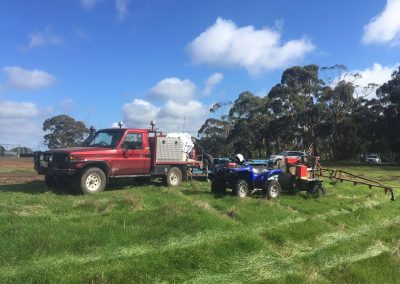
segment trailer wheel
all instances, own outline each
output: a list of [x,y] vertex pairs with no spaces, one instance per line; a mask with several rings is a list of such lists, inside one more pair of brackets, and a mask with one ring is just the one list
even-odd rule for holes
[[80,180],[80,185],[83,193],[86,194],[91,194],[98,193],[104,190],[106,185],[106,176],[104,172],[100,168],[94,167],[90,167],[85,170],[82,174]]
[[213,179],[211,183],[211,192],[215,194],[222,194],[226,193],[226,186],[224,182],[220,180],[214,179]]
[[320,197],[325,194],[325,189],[322,183],[320,182],[316,182],[312,188],[306,192],[314,198],[316,198]]
[[180,185],[182,180],[182,171],[177,167],[172,167],[167,173],[165,181],[166,185],[169,186],[175,187]]
[[249,186],[246,180],[242,179],[239,179],[235,184],[233,191],[233,193],[237,196],[242,198],[247,196],[249,192]]
[[267,198],[268,199],[275,199],[279,197],[281,189],[281,186],[279,182],[274,180],[271,180],[266,182],[265,186],[262,191],[263,196]]

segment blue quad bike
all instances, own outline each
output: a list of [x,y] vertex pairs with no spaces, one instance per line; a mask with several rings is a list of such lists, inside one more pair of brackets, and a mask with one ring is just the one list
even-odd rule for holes
[[245,197],[250,194],[261,191],[262,197],[265,197],[269,199],[274,199],[279,197],[281,189],[281,185],[278,181],[278,177],[283,171],[280,169],[273,169],[263,166],[259,167],[244,163],[242,166],[237,164],[233,166],[229,164],[216,166],[209,175],[209,179],[211,179],[211,192],[215,194],[224,194],[228,188],[232,189],[233,194],[239,197]]

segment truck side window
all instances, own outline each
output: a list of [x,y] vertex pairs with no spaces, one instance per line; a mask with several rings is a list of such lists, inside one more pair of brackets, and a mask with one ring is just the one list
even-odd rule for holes
[[128,133],[125,138],[125,141],[122,143],[129,149],[142,149],[142,134],[138,133]]

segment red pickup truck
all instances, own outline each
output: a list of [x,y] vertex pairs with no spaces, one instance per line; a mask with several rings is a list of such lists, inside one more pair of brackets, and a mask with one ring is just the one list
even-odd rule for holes
[[93,133],[84,143],[82,147],[49,150],[45,152],[37,152],[34,158],[34,168],[40,174],[45,175],[46,186],[54,187],[65,181],[78,183],[84,193],[97,193],[104,190],[110,179],[117,178],[146,176],[151,177],[162,177],[166,185],[177,186],[195,169],[205,169],[208,160],[212,160],[207,154],[196,155],[195,151],[183,147],[181,139],[166,136],[156,130],[123,128],[113,128],[109,129],[103,129]]

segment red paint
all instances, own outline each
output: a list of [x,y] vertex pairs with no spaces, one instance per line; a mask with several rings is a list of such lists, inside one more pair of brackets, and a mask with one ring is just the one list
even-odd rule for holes
[[307,179],[307,166],[303,165],[297,165],[296,168],[296,177],[303,179]]

